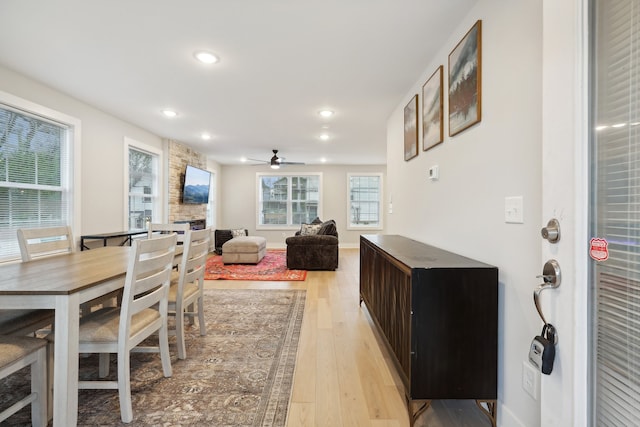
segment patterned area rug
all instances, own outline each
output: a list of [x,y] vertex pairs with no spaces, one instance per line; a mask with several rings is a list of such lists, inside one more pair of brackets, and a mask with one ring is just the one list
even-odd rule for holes
[[[121,423],[117,390],[80,390],[78,426],[206,426],[211,427],[264,426],[285,427],[290,396],[298,342],[305,302],[306,290],[205,290],[207,336],[201,337],[196,327],[188,327],[187,348],[187,360],[177,360],[173,337],[170,342],[173,373],[172,378],[163,378],[159,354],[133,353],[131,359],[132,395],[134,419],[131,424]],[[28,391],[28,373],[0,381],[0,408],[5,408],[12,394],[8,390]],[[80,359],[81,378],[95,379],[97,375],[97,357],[94,355]],[[5,426],[30,426],[30,413],[27,407],[0,425]],[[111,372],[114,379],[117,368],[113,354]]]
[[307,270],[289,270],[286,266],[286,250],[268,250],[262,260],[257,264],[228,264],[226,265],[222,263],[222,256],[218,255],[210,257],[207,261],[205,275],[205,280],[219,280],[217,279],[232,280],[267,281],[302,281],[306,280]]

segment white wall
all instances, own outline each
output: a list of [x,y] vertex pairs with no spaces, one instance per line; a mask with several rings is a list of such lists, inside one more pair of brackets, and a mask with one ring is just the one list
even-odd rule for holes
[[[221,183],[220,203],[221,215],[219,221],[219,228],[247,228],[250,235],[259,235],[266,237],[268,247],[286,247],[285,239],[294,234],[297,229],[281,230],[256,230],[256,187],[256,173],[272,172],[265,166],[223,166],[222,171],[224,178]],[[347,221],[347,173],[383,173],[383,185],[386,185],[384,175],[386,169],[385,165],[357,166],[345,166],[308,165],[304,166],[289,166],[281,171],[285,173],[305,173],[322,172],[323,194],[321,220],[335,219],[337,225],[340,247],[358,247],[360,234],[375,233],[380,233],[380,230],[370,231],[355,231],[346,229]]]
[[[540,404],[526,393],[521,386],[522,363],[527,360],[528,349],[533,336],[540,333],[541,324],[532,301],[532,292],[537,283],[536,275],[541,274],[540,236],[541,210],[542,9],[540,3],[523,0],[480,0],[460,25],[452,30],[449,40],[399,103],[388,121],[387,178],[387,202],[393,199],[393,213],[387,216],[387,233],[402,235],[494,265],[499,268],[499,388],[498,423],[503,426],[536,426],[540,424]],[[482,19],[482,122],[453,137],[445,136],[444,143],[426,152],[420,150],[418,157],[407,162],[403,161],[403,109],[413,95],[421,92],[422,85],[440,64],[445,66],[445,135],[448,134],[446,91],[449,53],[478,19]],[[521,195],[524,199],[524,224],[508,224],[504,222],[505,197]],[[439,165],[440,180],[435,182],[427,181],[427,171],[431,165]]]
[[82,121],[81,158],[81,230],[73,230],[75,235],[120,231],[128,228],[124,221],[124,142],[124,136],[162,150],[162,141],[160,137],[97,109],[70,96],[57,91],[0,66],[0,90],[74,117]]

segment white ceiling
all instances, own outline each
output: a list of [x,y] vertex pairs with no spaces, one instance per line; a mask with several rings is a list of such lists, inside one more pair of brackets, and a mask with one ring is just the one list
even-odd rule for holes
[[[0,64],[5,66],[163,137],[183,142],[223,164],[239,164],[242,157],[268,160],[276,148],[287,161],[319,164],[324,157],[329,164],[383,164],[386,160],[386,120],[414,83],[422,77],[434,54],[439,51],[475,0],[141,0],[0,0]],[[200,48],[220,55],[220,63],[208,66],[197,62],[192,54]],[[321,119],[316,113],[324,107],[336,111],[331,120]],[[164,107],[179,111],[179,117],[167,120],[160,112]],[[326,143],[317,138],[324,130],[332,136]],[[201,132],[211,133],[212,140],[202,141]]]

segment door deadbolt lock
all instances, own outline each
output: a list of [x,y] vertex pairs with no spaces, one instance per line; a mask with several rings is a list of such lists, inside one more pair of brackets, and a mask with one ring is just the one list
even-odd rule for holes
[[557,243],[560,239],[560,226],[558,220],[554,218],[548,221],[547,226],[542,228],[541,231],[542,238],[547,240],[551,243]]

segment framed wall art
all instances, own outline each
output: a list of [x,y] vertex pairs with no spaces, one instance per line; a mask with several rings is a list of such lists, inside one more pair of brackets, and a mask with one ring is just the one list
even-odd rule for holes
[[481,27],[482,21],[478,20],[449,55],[449,135],[452,136],[464,130],[481,121]]
[[418,122],[418,96],[417,94],[412,97],[410,102],[404,107],[404,160],[407,161],[418,155],[418,130],[417,126]]
[[438,68],[422,87],[422,130],[423,150],[425,151],[442,142],[443,142],[443,66],[439,66]]

